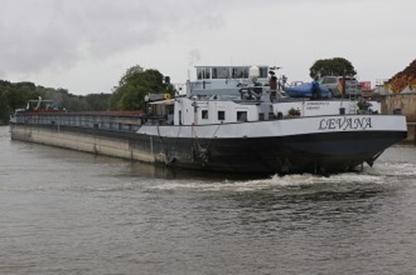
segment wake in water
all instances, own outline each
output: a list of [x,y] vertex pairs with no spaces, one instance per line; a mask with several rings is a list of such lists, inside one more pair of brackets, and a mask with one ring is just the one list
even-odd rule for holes
[[275,175],[270,178],[265,179],[243,180],[183,180],[178,180],[166,181],[161,184],[157,184],[149,187],[150,190],[181,190],[213,192],[223,191],[236,192],[255,191],[279,189],[288,189],[326,186],[327,187],[333,186],[338,187],[344,185],[375,185],[392,184],[391,178],[398,178],[394,182],[400,182],[400,177],[411,177],[416,176],[416,164],[412,163],[393,163],[386,162],[377,164],[373,168],[367,167],[360,173],[349,173],[337,174],[326,177],[317,175],[305,174],[298,174],[281,176]]
[[371,175],[380,176],[392,177],[399,176],[399,177],[404,176],[416,176],[416,165],[415,163],[403,162],[385,162],[381,163],[376,163],[373,168],[368,167],[364,172],[367,174]]
[[299,188],[311,186],[328,185],[353,184],[351,183],[366,184],[382,184],[384,181],[383,176],[351,173],[347,173],[343,174],[335,175],[329,177],[325,177],[308,174],[287,175],[282,177],[277,175],[267,179],[263,179],[242,181],[231,181],[227,180],[221,181],[205,181],[179,180],[169,181],[159,185],[149,186],[149,189],[156,190],[179,190],[202,191],[230,191],[235,192],[256,191],[276,189],[282,189]]

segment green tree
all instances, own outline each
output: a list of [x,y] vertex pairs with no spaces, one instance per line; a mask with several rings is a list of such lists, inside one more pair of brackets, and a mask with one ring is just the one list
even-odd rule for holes
[[18,83],[14,83],[5,90],[5,94],[7,98],[10,109],[13,110],[20,108],[25,108],[29,100],[34,99],[38,99],[39,96],[44,97],[44,93],[38,90],[36,90],[36,86],[32,83],[28,82],[20,82]]
[[139,65],[135,65],[127,69],[125,74],[124,75],[120,80],[119,82],[119,86],[123,86],[124,85],[131,80],[131,78],[138,74],[139,74],[145,71],[144,68]]
[[6,95],[1,90],[0,92],[0,125],[2,125],[8,123],[10,114],[10,109]]
[[90,94],[86,96],[75,95],[68,92],[68,90],[61,88],[56,89],[52,88],[46,88],[42,86],[37,86],[33,83],[29,82],[24,82],[12,83],[8,81],[0,80],[0,124],[8,123],[10,114],[19,108],[25,108],[29,100],[35,100],[39,98],[39,96],[45,99],[53,100],[55,107],[63,107],[70,111],[101,111],[110,109],[110,100],[111,94]]
[[128,69],[125,74],[121,79],[118,86],[116,87],[111,100],[111,106],[113,109],[126,110],[138,110],[144,108],[144,99],[147,94],[152,93],[174,93],[172,85],[165,83],[163,75],[157,70],[151,69],[145,70],[137,65]]
[[340,57],[336,57],[329,59],[322,59],[318,60],[314,63],[310,69],[310,76],[315,79],[325,76],[341,76],[345,75],[350,76],[354,76],[357,74],[354,67],[351,62],[344,58]]
[[110,109],[110,102],[111,94],[106,94],[102,93],[100,94],[89,94],[84,97],[84,98],[86,102],[90,108],[91,109],[95,111],[105,111]]

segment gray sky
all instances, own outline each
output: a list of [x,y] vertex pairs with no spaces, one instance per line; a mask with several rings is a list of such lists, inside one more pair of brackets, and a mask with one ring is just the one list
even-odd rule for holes
[[340,56],[349,59],[356,68],[360,79],[373,81],[380,78],[388,78],[409,64],[416,56],[416,0],[288,0],[161,0],[157,1],[133,0],[0,0],[0,79],[15,81],[27,80],[45,86],[66,88],[77,94],[110,92],[128,67],[138,64],[147,68],[154,68],[171,77],[174,82],[184,82],[187,77],[187,70],[192,60],[201,65],[242,65],[261,64],[282,66],[290,81],[308,80],[308,69],[316,59]]

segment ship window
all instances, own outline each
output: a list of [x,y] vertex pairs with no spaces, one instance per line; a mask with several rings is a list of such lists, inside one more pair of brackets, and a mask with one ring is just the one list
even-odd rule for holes
[[268,76],[268,67],[261,67],[259,68],[260,72],[259,78],[267,78]]
[[242,122],[248,121],[247,120],[247,112],[245,111],[237,111],[237,121]]
[[233,68],[232,73],[232,78],[237,79],[247,79],[249,75],[249,68],[245,67],[236,67],[238,68]]
[[203,75],[202,68],[197,68],[197,78],[198,80],[203,79]]
[[208,110],[202,110],[202,111],[201,115],[202,119],[208,119]]
[[225,120],[225,111],[218,111],[218,120],[222,121]]
[[198,80],[205,79],[210,79],[210,68],[197,68],[197,78]]
[[322,80],[322,84],[333,84],[337,83],[337,78],[331,77],[327,77],[329,78],[325,78]]
[[216,68],[212,68],[212,78],[215,79],[226,79],[230,78],[230,72],[228,67],[214,67]]

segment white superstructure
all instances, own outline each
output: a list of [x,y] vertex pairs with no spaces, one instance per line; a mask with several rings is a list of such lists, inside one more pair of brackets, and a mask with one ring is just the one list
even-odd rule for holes
[[[174,102],[173,125],[204,125],[224,123],[263,121],[297,117],[349,114],[357,114],[361,112],[358,100],[339,99],[324,99],[312,100],[308,98],[296,99],[289,98],[284,95],[284,76],[279,77],[275,76],[276,67],[260,66],[197,66],[197,79],[193,81],[188,81],[186,96],[176,98]],[[375,102],[367,102],[366,113],[381,113],[381,103]],[[273,76],[275,80],[276,87],[271,83]]]

